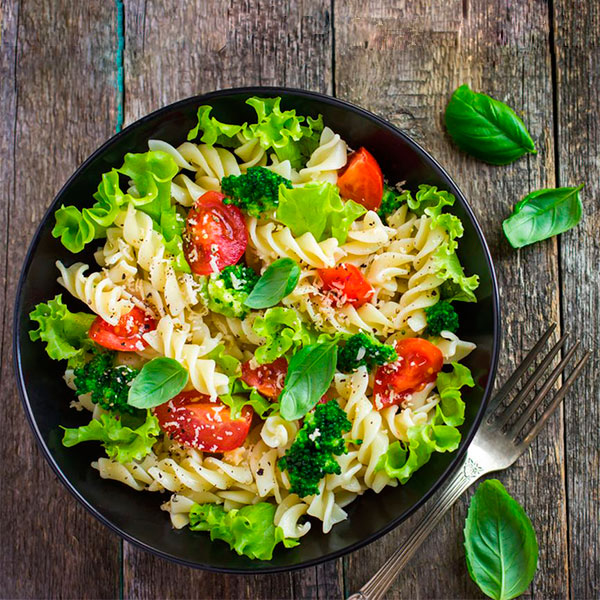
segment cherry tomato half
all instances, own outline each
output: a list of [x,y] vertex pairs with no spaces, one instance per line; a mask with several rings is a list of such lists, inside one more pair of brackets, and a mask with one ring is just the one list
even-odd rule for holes
[[131,351],[142,350],[148,345],[143,338],[143,334],[156,329],[156,321],[141,309],[135,306],[130,312],[120,318],[116,325],[111,325],[100,317],[95,319],[90,328],[88,334],[91,339],[103,347],[119,351]]
[[241,379],[248,385],[255,388],[260,393],[270,399],[277,399],[283,389],[288,367],[288,363],[285,357],[281,357],[270,363],[259,365],[253,368],[250,361],[243,363],[241,367],[242,371]]
[[193,272],[200,275],[208,275],[214,272],[219,272],[226,266],[236,264],[245,252],[248,240],[248,236],[243,215],[237,206],[223,204],[224,195],[213,191],[209,191],[202,195],[195,203],[188,213],[184,238],[184,250],[188,262]]
[[369,210],[377,210],[381,204],[383,192],[383,174],[376,160],[365,148],[361,148],[350,156],[348,162],[339,175],[337,183],[342,198],[354,200]]
[[409,338],[396,341],[395,346],[398,356],[398,361],[379,367],[375,373],[374,384],[374,394],[375,408],[380,409],[395,404],[400,404],[411,394],[422,389],[426,384],[435,380],[443,365],[443,355],[437,346],[421,338]]
[[211,401],[209,396],[203,395],[196,391],[190,391],[181,393],[167,402],[153,409],[154,414],[158,419],[161,429],[174,439],[183,445],[209,452],[223,452],[232,450],[242,445],[248,434],[253,416],[253,409],[247,405],[243,407],[239,418],[234,420],[230,419],[230,408],[220,401]]
[[350,304],[358,308],[369,301],[373,297],[374,291],[371,285],[365,278],[357,267],[350,263],[346,263],[330,268],[317,269],[323,284],[322,289],[329,292],[334,301],[334,304],[338,306],[346,304]]

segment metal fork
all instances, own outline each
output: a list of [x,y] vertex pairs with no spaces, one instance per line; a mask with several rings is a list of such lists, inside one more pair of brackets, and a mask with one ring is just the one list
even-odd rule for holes
[[525,401],[567,340],[568,332],[561,337],[542,360],[512,401],[505,406],[506,401],[527,369],[532,365],[556,327],[554,323],[542,336],[491,402],[488,412],[467,451],[466,456],[437,498],[423,514],[419,524],[408,537],[406,542],[400,546],[369,581],[356,593],[350,596],[347,600],[377,600],[382,598],[400,571],[454,503],[476,480],[488,473],[505,469],[512,465],[532,442],[563,399],[591,355],[589,351],[584,354],[538,419],[535,418],[535,412],[563,372],[579,346],[579,340],[569,349],[531,400]]

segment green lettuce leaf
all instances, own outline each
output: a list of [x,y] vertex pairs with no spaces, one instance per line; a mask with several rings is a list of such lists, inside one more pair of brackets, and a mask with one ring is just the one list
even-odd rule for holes
[[456,362],[451,363],[452,371],[448,372],[441,371],[438,375],[436,381],[436,385],[440,399],[440,414],[443,421],[446,425],[458,427],[464,423],[465,404],[460,391],[462,387],[467,386],[472,388],[475,384],[470,370],[465,366]]
[[258,316],[252,325],[253,329],[257,334],[265,339],[264,343],[255,351],[255,357],[258,363],[263,364],[272,362],[281,356],[311,342],[311,335],[299,317],[297,312],[291,308],[275,307],[266,310],[264,316]]
[[209,531],[211,540],[222,540],[229,544],[230,548],[240,555],[244,555],[252,559],[265,560],[271,560],[275,546],[281,542],[287,549],[298,545],[298,540],[293,538],[285,538],[282,528],[274,526],[275,505],[265,502],[255,504],[246,506],[240,509],[232,509],[227,512],[222,506],[214,504],[194,504],[190,512],[190,529],[197,531]]
[[158,419],[148,410],[145,422],[135,429],[125,426],[120,418],[112,414],[102,414],[99,419],[93,419],[89,424],[76,428],[64,428],[64,436],[62,442],[64,446],[71,447],[86,441],[100,441],[104,447],[109,458],[125,463],[134,460],[141,460],[150,452],[160,432]]
[[313,182],[301,187],[290,189],[280,185],[279,192],[279,204],[277,209],[276,218],[288,227],[296,237],[308,232],[312,233],[318,242],[335,237],[341,245],[346,241],[349,229],[353,222],[367,212],[365,208],[351,200],[343,201],[340,196],[338,187],[327,182]]
[[244,406],[251,406],[260,418],[264,419],[269,414],[279,409],[279,404],[268,399],[263,396],[254,388],[248,385],[240,379],[235,379],[231,385],[230,391],[226,394],[220,394],[219,399],[230,408],[230,415],[232,419],[237,419],[241,415],[241,411]]
[[401,484],[406,483],[415,472],[429,461],[433,452],[453,452],[458,448],[461,438],[461,432],[456,428],[464,422],[464,416],[465,406],[459,390],[466,385],[473,388],[474,384],[469,368],[457,363],[452,363],[452,373],[439,372],[436,382],[440,396],[440,402],[436,408],[436,413],[430,423],[413,426],[407,430],[408,443],[398,441],[391,444],[385,454],[381,455],[375,470],[384,470],[388,476],[397,478]]
[[188,141],[194,140],[198,135],[201,130],[202,134],[199,140],[203,143],[211,146],[217,144],[227,147],[236,147],[240,145],[237,135],[246,128],[246,124],[240,125],[227,124],[219,121],[214,117],[209,116],[213,108],[208,105],[201,105],[197,111],[197,124],[193,129],[189,131],[187,137]]
[[206,358],[214,360],[222,372],[230,377],[234,377],[240,373],[240,362],[237,358],[225,353],[225,344],[218,344],[211,352],[206,355]]
[[313,151],[317,148],[323,128],[323,120],[321,115],[316,119],[309,117],[297,116],[295,110],[281,111],[281,97],[269,98],[252,97],[245,101],[256,111],[257,119],[256,123],[237,125],[223,123],[210,116],[212,108],[208,105],[199,106],[197,115],[198,123],[188,134],[188,140],[194,140],[202,131],[201,142],[210,145],[218,144],[227,147],[236,147],[241,144],[240,138],[247,140],[257,139],[262,149],[274,151],[280,161],[290,160],[292,167],[300,169]]
[[[145,153],[127,154],[121,167],[104,174],[96,192],[93,196],[96,201],[92,207],[80,210],[73,206],[63,206],[55,212],[56,224],[52,231],[53,237],[60,238],[64,246],[72,252],[77,253],[93,240],[104,237],[106,229],[113,224],[120,211],[130,203],[150,216],[153,220],[155,229],[163,235],[168,250],[175,258],[175,267],[182,271],[190,271],[184,256],[182,246],[182,236],[185,222],[171,202],[171,180],[178,173],[178,168],[170,154],[160,151],[150,151]],[[119,179],[119,175],[125,175],[131,182],[137,193],[126,193],[121,190]]]
[[80,312],[72,313],[62,301],[62,296],[58,295],[46,303],[39,303],[29,315],[31,320],[37,322],[38,327],[29,331],[31,341],[41,340],[46,343],[46,352],[53,360],[69,360],[69,367],[73,367],[83,360],[85,353],[93,344],[88,337],[88,331],[96,315]]
[[479,287],[479,276],[475,274],[469,277],[465,275],[464,270],[454,250],[451,250],[448,243],[443,243],[434,254],[434,260],[436,268],[436,275],[442,279],[443,283],[441,287],[441,299],[448,301],[478,302],[474,292]]

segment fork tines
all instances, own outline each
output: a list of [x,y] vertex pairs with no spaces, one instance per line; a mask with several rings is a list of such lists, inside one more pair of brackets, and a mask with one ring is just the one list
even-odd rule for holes
[[[588,350],[577,363],[569,376],[564,382],[537,422],[532,418],[536,410],[547,396],[558,379],[564,372],[571,359],[580,345],[579,341],[575,342],[571,348],[567,350],[562,359],[554,368],[541,387],[530,402],[525,401],[537,384],[541,382],[548,368],[567,340],[569,333],[565,333],[552,347],[536,367],[523,386],[508,405],[504,406],[506,400],[527,370],[534,362],[556,328],[556,324],[552,324],[523,360],[513,374],[502,387],[492,402],[487,422],[494,423],[494,427],[506,431],[506,435],[516,441],[528,423],[534,424],[529,431],[525,431],[521,444],[525,446],[531,442],[562,400],[585,365],[591,354]],[[515,422],[510,422],[524,405],[524,409]],[[495,415],[501,408],[501,414]]]

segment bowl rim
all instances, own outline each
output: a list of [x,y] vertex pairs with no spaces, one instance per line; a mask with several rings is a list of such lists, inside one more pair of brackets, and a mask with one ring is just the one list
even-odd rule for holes
[[[39,448],[59,480],[67,489],[94,517],[124,540],[145,551],[181,565],[213,572],[242,575],[282,573],[315,566],[351,553],[377,540],[397,527],[422,507],[444,484],[463,458],[480,425],[488,404],[495,380],[501,343],[501,312],[497,277],[489,248],[480,225],[462,190],[433,156],[407,134],[391,123],[375,114],[347,101],[317,92],[296,88],[273,86],[248,86],[221,89],[185,98],[169,104],[147,114],[113,135],[81,163],[56,194],[40,221],[27,250],[19,278],[15,297],[13,321],[13,362],[19,394],[26,416]],[[479,409],[469,431],[464,433],[461,445],[453,455],[450,463],[427,492],[412,506],[373,534],[342,549],[290,566],[273,566],[257,564],[255,568],[224,568],[196,562],[177,557],[139,540],[114,524],[89,502],[71,483],[63,473],[43,439],[34,417],[27,393],[21,365],[21,339],[19,326],[22,316],[22,293],[33,256],[39,244],[42,229],[53,212],[60,198],[85,167],[131,130],[149,121],[178,108],[210,102],[217,98],[235,94],[264,95],[275,95],[288,94],[315,100],[355,113],[372,121],[402,138],[416,153],[447,179],[454,194],[470,218],[479,240],[490,275],[493,316],[493,338],[490,371]]]

